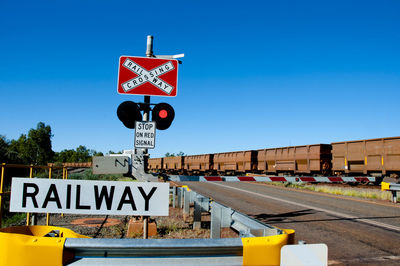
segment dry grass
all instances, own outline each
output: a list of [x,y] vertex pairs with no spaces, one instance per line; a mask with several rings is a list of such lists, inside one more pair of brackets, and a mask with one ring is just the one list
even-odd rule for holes
[[337,195],[349,196],[354,197],[372,199],[384,200],[390,201],[392,196],[391,197],[391,192],[387,191],[382,191],[378,189],[368,189],[356,187],[339,187],[323,185],[316,185],[297,183],[290,183],[272,182],[268,184],[270,184],[300,189],[302,189],[319,192]]
[[158,236],[154,238],[175,238],[179,239],[188,238],[209,238],[210,234],[209,229],[198,229],[196,230],[192,229],[191,220],[193,220],[192,216],[186,221],[184,221],[181,209],[175,208],[169,208],[169,217],[156,217],[157,228]]

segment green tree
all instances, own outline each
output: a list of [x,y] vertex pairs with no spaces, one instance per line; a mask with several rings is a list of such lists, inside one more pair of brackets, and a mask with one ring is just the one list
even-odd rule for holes
[[54,155],[52,148],[51,139],[53,136],[51,132],[51,128],[48,124],[47,127],[43,122],[39,122],[36,129],[31,129],[28,134],[28,145],[30,152],[32,152],[31,156],[32,160],[32,163],[40,165],[44,165],[51,161]]
[[47,125],[47,126],[42,122],[38,122],[36,129],[30,129],[27,135],[23,134],[16,140],[12,140],[8,148],[8,158],[9,162],[17,163],[28,164],[44,165],[51,161],[54,155],[51,144],[51,139],[53,135],[51,133],[51,127]]
[[54,158],[55,162],[90,162],[93,155],[94,156],[103,156],[103,153],[95,151],[96,150],[88,149],[83,145],[79,145],[75,150],[71,149],[67,149],[63,150],[60,152],[56,153],[56,155]]
[[7,162],[8,162],[8,155],[9,141],[4,137],[6,136],[0,135],[0,163]]
[[19,140],[11,140],[8,150],[8,161],[9,163],[13,163],[28,164],[33,163],[30,150],[28,146],[28,142],[27,137],[25,134],[21,134],[21,136],[17,139]]
[[181,151],[179,153],[175,154],[176,153],[170,153],[168,151],[165,155],[165,157],[170,157],[181,156],[185,156],[185,153]]

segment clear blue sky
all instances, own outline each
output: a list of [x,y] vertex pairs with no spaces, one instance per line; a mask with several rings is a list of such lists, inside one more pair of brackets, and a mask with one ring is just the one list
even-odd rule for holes
[[41,121],[51,126],[53,134],[53,150],[58,151],[75,148],[80,145],[103,152],[131,149],[133,145],[133,130],[126,129],[116,116],[117,105],[126,100],[143,101],[143,96],[125,96],[117,94],[118,60],[121,55],[145,56],[146,35],[154,35],[154,54],[185,54],[179,69],[178,94],[176,98],[152,97],[152,102],[168,102],[175,108],[176,118],[168,130],[157,132],[156,149],[150,151],[152,157],[161,156],[167,152],[195,154],[332,142],[359,139],[400,136],[400,1],[199,1],[123,1],[75,0],[23,1],[0,0],[0,134],[14,140]]

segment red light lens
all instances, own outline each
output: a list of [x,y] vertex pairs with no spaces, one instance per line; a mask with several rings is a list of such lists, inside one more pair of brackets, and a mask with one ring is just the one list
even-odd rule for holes
[[159,117],[162,118],[166,118],[168,116],[168,112],[165,110],[160,110],[159,113]]

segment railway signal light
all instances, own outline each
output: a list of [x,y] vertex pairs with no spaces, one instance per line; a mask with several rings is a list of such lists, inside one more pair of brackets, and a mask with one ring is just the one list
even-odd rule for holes
[[160,130],[164,130],[170,127],[175,115],[174,108],[173,110],[172,106],[166,103],[160,103],[156,105],[155,106],[152,111],[152,121],[156,121],[156,128]]
[[135,102],[129,101],[125,101],[119,105],[117,111],[117,115],[120,120],[127,128],[134,129],[135,127],[135,121],[141,121],[142,119],[142,115],[140,111],[139,106]]

